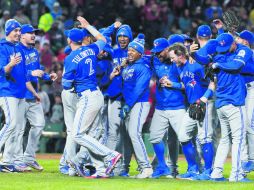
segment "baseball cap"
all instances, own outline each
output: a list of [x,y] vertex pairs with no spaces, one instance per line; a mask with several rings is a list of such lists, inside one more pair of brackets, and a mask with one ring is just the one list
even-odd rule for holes
[[216,51],[219,52],[225,52],[229,50],[231,46],[234,41],[234,39],[232,35],[228,33],[223,33],[219,35],[216,39],[218,42],[218,46],[217,44]]
[[5,33],[7,37],[13,30],[17,28],[21,28],[21,24],[16,20],[14,19],[10,19],[6,21],[5,26]]
[[38,31],[38,29],[33,28],[33,26],[29,24],[24,24],[26,25],[22,25],[21,28],[21,34],[30,33]]
[[156,53],[163,51],[165,48],[169,47],[169,43],[167,39],[165,38],[157,38],[159,39],[155,39],[153,43],[153,49],[152,47],[151,52]]
[[254,36],[253,33],[247,30],[242,31],[239,35],[239,37],[249,42],[250,45],[253,44],[254,40]]
[[210,26],[206,25],[201,25],[200,27],[199,25],[197,32],[197,36],[202,37],[209,37],[213,34],[212,33]]
[[189,36],[186,34],[182,34],[182,36],[184,39],[184,41],[188,41],[192,43],[193,41],[193,39]]
[[71,40],[74,42],[79,43],[81,43],[84,37],[84,33],[82,29],[74,28],[70,30],[65,30],[64,32],[65,36],[66,36]]
[[184,39],[182,35],[178,34],[174,34],[170,35],[168,39],[169,45],[170,46],[176,43],[184,43]]

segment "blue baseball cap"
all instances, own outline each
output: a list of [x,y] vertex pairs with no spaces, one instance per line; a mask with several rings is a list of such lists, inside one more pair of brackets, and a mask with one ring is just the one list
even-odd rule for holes
[[16,20],[14,19],[10,19],[6,21],[5,26],[5,33],[7,37],[13,30],[17,28],[21,28],[21,24]]
[[197,36],[202,37],[209,37],[213,34],[212,33],[210,26],[206,25],[201,25],[200,27],[199,25],[197,32]]
[[227,52],[230,48],[234,41],[234,39],[232,35],[228,33],[223,33],[219,35],[216,39],[218,42],[218,44],[216,48],[216,51],[220,53],[223,52]]
[[64,33],[68,38],[74,42],[79,43],[81,43],[82,42],[84,37],[84,33],[82,29],[74,28],[70,30],[65,30]]
[[182,36],[184,39],[184,41],[188,41],[192,43],[193,41],[193,39],[189,36],[186,34],[182,34]]
[[[205,48],[207,52],[207,54],[211,55],[212,54],[216,53],[216,48],[218,45],[218,40],[214,39],[210,39],[203,48]],[[200,49],[202,49],[201,47]]]
[[155,39],[153,43],[153,49],[152,47],[151,52],[156,53],[163,51],[165,48],[169,47],[169,43],[167,39],[165,38],[157,38],[159,39]]
[[254,36],[253,33],[247,30],[242,31],[239,35],[239,37],[247,41],[248,41],[248,42],[250,45],[253,44],[254,40]]
[[178,34],[174,34],[170,35],[168,39],[169,45],[170,46],[176,43],[182,43],[183,44],[184,43],[184,39],[182,35]]
[[30,33],[38,31],[40,29],[37,29],[33,28],[33,26],[29,24],[24,24],[26,25],[22,25],[21,28],[21,34]]

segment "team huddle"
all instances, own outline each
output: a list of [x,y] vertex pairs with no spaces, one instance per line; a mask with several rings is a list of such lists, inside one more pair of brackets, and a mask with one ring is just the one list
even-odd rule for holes
[[[183,34],[173,34],[168,39],[162,38],[155,39],[151,51],[152,55],[145,55],[145,35],[140,33],[133,39],[131,26],[117,22],[108,27],[98,30],[89,24],[85,18],[79,16],[77,26],[65,32],[68,44],[64,51],[67,55],[64,61],[64,69],[62,79],[62,99],[64,110],[64,119],[67,130],[65,149],[60,161],[59,169],[62,174],[73,176],[81,176],[87,178],[107,178],[116,176],[129,177],[129,169],[132,156],[134,155],[138,165],[138,174],[132,177],[140,179],[162,177],[195,180],[231,181],[250,182],[246,174],[254,170],[254,54],[251,46],[254,42],[254,34],[246,30],[239,33],[224,32],[222,22],[218,19],[215,25],[218,30],[218,35],[216,39],[212,39],[211,28],[207,25],[199,26],[196,35],[199,44],[193,43],[193,39]],[[27,24],[21,26],[15,19],[9,19],[5,25],[6,39],[0,40],[0,104],[5,116],[4,125],[0,132],[0,149],[4,148],[0,172],[20,172],[31,171],[31,168],[42,171],[43,167],[38,164],[35,157],[35,151],[45,123],[42,107],[38,93],[38,78],[55,81],[58,76],[54,73],[49,74],[45,72],[40,64],[38,51],[33,47],[36,29]],[[150,162],[142,136],[142,129],[150,110],[150,84],[152,80],[156,81],[155,98],[155,109],[149,129],[150,141],[155,152],[154,160]],[[179,141],[188,166],[186,173],[179,175],[177,163],[179,150]],[[231,148],[232,167],[229,179],[223,177],[224,164]],[[27,119],[32,127],[29,133],[27,148],[23,150],[23,136]],[[113,48],[112,36],[116,36],[116,48]],[[166,146],[168,150],[168,161],[164,157]],[[216,129],[220,125],[221,133],[219,138]],[[217,146],[213,140],[220,139]]]

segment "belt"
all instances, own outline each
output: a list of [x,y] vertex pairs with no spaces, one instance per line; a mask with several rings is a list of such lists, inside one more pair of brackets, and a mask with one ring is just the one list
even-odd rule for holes
[[36,101],[36,99],[25,99],[26,102],[31,103],[35,103]]
[[90,90],[90,92],[91,92],[99,90],[99,88],[97,87],[92,87],[92,88],[84,90],[85,91],[79,92],[76,94],[80,97],[81,97],[83,92]]
[[247,83],[246,86],[248,88],[254,87],[254,81]]

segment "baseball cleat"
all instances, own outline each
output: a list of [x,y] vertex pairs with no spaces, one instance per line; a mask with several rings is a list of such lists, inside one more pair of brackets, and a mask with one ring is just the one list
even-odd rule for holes
[[224,182],[229,180],[223,177],[220,178],[210,178],[210,181],[219,182]]
[[20,164],[15,164],[14,166],[17,171],[20,172],[31,172],[32,171],[31,166],[30,168],[27,164],[23,163],[18,163]]
[[153,169],[151,168],[146,168],[142,169],[140,173],[136,175],[131,177],[132,178],[140,179],[151,178],[151,176],[153,173]]
[[151,178],[158,178],[162,176],[167,176],[171,174],[169,173],[171,173],[169,168],[166,166],[164,167],[156,167],[156,168],[153,172],[151,176]]
[[126,171],[124,171],[120,173],[119,176],[122,177],[129,177],[129,173]]
[[197,176],[198,174],[199,176],[199,171],[196,169],[199,168],[195,165],[191,167],[187,170],[187,172],[183,174],[181,174],[177,177],[180,179],[194,180]]
[[121,157],[122,156],[119,152],[115,157],[108,162],[108,167],[106,168],[106,172],[105,172],[108,176],[114,168],[116,164]]
[[81,177],[89,176],[90,174],[91,173],[86,173],[88,172],[83,169],[83,166],[75,164],[74,162],[70,161],[69,164],[70,168],[73,168],[75,170],[77,175]]
[[237,182],[244,182],[247,183],[252,182],[254,181],[247,178],[242,178],[242,179]]
[[18,170],[15,170],[17,169],[13,166],[15,165],[1,165],[0,168],[1,166],[1,171],[4,172],[9,173],[14,172],[18,172]]
[[247,162],[243,162],[242,165],[243,171],[246,173],[251,173],[249,172],[254,171],[254,161],[249,161]]
[[65,166],[63,166],[59,167],[60,174],[61,173],[65,175],[69,175],[69,166],[67,165]]
[[[172,178],[170,179],[177,178],[179,174],[179,173],[177,169],[178,168],[172,168],[174,169],[170,169],[170,174],[165,177],[168,178]],[[171,172],[171,170],[172,170],[172,171]]]
[[206,181],[211,179],[210,174],[211,176],[212,169],[208,169],[204,171],[200,174],[193,177],[192,180],[197,180]]
[[34,162],[27,162],[26,164],[32,168],[39,171],[43,171],[44,168],[40,165],[39,165],[37,161],[32,161]]

